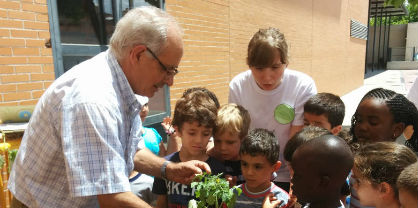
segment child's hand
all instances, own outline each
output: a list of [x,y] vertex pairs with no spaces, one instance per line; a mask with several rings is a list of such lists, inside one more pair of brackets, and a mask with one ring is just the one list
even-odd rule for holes
[[292,207],[296,204],[297,200],[297,198],[293,193],[292,187],[291,189],[290,187],[289,194],[290,196],[287,207]]
[[264,202],[263,200],[262,208],[272,208],[279,207],[277,208],[281,207],[282,203],[282,201],[281,200],[277,200],[277,198],[272,195],[274,194],[270,193],[269,195],[265,197]]
[[163,120],[163,122],[161,124],[166,132],[167,132],[171,129],[169,128],[172,128],[171,124],[172,120],[170,117],[165,117]]
[[237,180],[237,176],[225,175],[225,179],[229,182],[229,187],[231,188],[236,185]]

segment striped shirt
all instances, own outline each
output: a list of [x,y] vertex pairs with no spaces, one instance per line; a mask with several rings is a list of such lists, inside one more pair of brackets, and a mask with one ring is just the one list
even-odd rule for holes
[[257,193],[253,193],[248,190],[247,191],[246,183],[244,183],[238,186],[238,187],[242,189],[242,193],[237,198],[236,205],[235,203],[235,208],[257,208],[262,207],[262,204],[266,196],[272,193],[277,199],[282,201],[280,206],[277,207],[286,207],[290,197],[288,193],[284,190],[277,186],[273,183],[271,181],[271,186],[267,189],[261,192]]
[[139,115],[140,106],[121,68],[112,54],[109,50],[75,66],[56,80],[47,90],[40,99],[29,122],[23,138],[11,173],[8,187],[16,198],[27,206],[34,207],[98,207],[97,195],[130,191],[128,176],[133,169],[133,157],[137,150],[143,148],[143,142],[140,137],[141,121]]

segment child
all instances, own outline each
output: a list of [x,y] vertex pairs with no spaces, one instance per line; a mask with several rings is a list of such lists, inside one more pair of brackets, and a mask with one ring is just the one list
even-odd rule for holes
[[292,157],[297,148],[303,144],[304,143],[314,138],[316,138],[325,135],[332,135],[332,133],[328,130],[324,128],[315,126],[307,126],[297,133],[287,142],[285,147],[284,150],[284,158],[289,164],[288,164],[291,171],[292,173],[291,165],[290,167],[291,160],[292,162]]
[[[172,124],[173,124],[177,134],[182,140],[182,145],[180,151],[174,153],[166,156],[167,160],[175,162],[182,162],[192,160],[196,160],[205,161],[210,167],[213,175],[223,172],[224,168],[222,163],[206,154],[206,148],[216,122],[217,108],[213,100],[205,93],[201,91],[195,91],[179,99],[176,103]],[[157,207],[187,207],[189,200],[194,198],[194,191],[190,185],[186,185],[158,178],[155,178],[153,188],[153,193],[159,194],[157,201]]]
[[[250,112],[251,120],[251,124],[250,129],[261,128],[267,129],[274,132],[281,148],[283,148],[289,139],[297,132],[303,128],[303,105],[311,96],[317,93],[316,87],[312,78],[301,72],[287,68],[289,61],[287,41],[283,33],[278,28],[261,29],[255,33],[248,44],[247,55],[247,63],[250,69],[239,74],[232,79],[229,85],[229,103],[235,103],[241,105]],[[285,163],[283,163],[274,180],[282,189],[289,190],[290,184],[290,175]],[[284,162],[282,154],[279,159]]]
[[297,148],[293,155],[291,165],[294,172],[293,176],[291,180],[293,193],[296,195],[299,201],[306,203],[306,208],[339,208],[344,206],[340,199],[341,196],[340,191],[353,165],[353,158],[349,145],[342,139],[333,135],[325,135],[312,139],[306,142]]
[[[290,170],[291,177],[291,179],[293,175],[293,171],[290,162],[291,164],[292,157],[297,148],[303,144],[304,143],[314,138],[321,137],[319,136],[326,135],[332,135],[332,133],[326,129],[322,128],[323,127],[311,126],[307,126],[297,133],[287,142],[285,147],[284,150],[284,158],[288,164],[288,166]],[[301,206],[300,203],[297,203],[297,198],[293,193],[292,189],[290,189],[289,192],[290,197],[289,204],[292,205],[294,204],[299,207]],[[344,185],[344,194],[342,195],[347,195],[349,194],[349,190],[348,185]]]
[[[129,181],[132,193],[133,193],[142,199],[146,202],[151,205],[156,205],[157,195],[152,193],[152,189],[154,178],[151,176],[144,174],[142,174],[136,171],[132,171],[131,176],[130,174]],[[162,139],[158,132],[153,128],[143,127],[142,128],[141,135],[144,141],[145,147],[155,154],[157,155],[164,156],[165,152],[165,147],[163,143]],[[141,104],[142,108],[139,114],[143,125],[144,123],[149,111],[148,104],[149,98],[144,96],[136,95],[136,97]]]
[[402,171],[397,180],[397,186],[399,193],[399,200],[402,208],[417,208],[418,206],[418,164],[416,161],[414,164],[410,165]]
[[281,164],[279,160],[279,152],[280,148],[277,139],[273,133],[265,129],[253,129],[242,142],[240,150],[241,164],[242,173],[246,182],[238,186],[242,189],[242,194],[237,199],[235,207],[238,208],[257,207],[261,207],[264,199],[272,192],[276,199],[282,201],[281,207],[282,206],[286,205],[289,199],[288,193],[274,184],[271,180],[272,174],[280,168]]
[[[172,120],[170,117],[166,117],[161,124],[165,130],[167,134],[168,138],[167,143],[167,154],[171,154],[171,153],[179,151],[181,147],[181,138],[177,136],[175,130],[172,126]],[[216,95],[211,91],[203,87],[192,87],[194,88],[189,88],[184,91],[182,97],[184,97],[191,93],[196,91],[200,91],[206,93],[214,102],[218,110],[220,106],[220,105]],[[208,148],[212,148],[213,146],[213,141],[210,141]]]
[[[145,146],[155,154],[161,156],[165,156],[166,150],[162,139],[156,129],[147,127],[144,126],[142,130],[142,136],[144,140]],[[140,116],[142,123],[143,125],[145,121],[145,120],[148,115],[149,111],[148,103],[149,101],[148,97],[142,96],[137,95],[137,99],[138,99],[142,106],[142,108],[140,112]]]
[[[362,98],[352,119],[351,132],[353,136],[353,142],[366,143],[381,141],[396,141],[398,137],[402,134],[406,126],[413,125],[413,129],[418,129],[418,113],[417,109],[413,103],[409,101],[406,97],[393,91],[381,88],[377,88],[370,91]],[[416,152],[418,152],[418,131],[414,131],[413,135],[409,140],[400,142],[409,147]]]
[[[403,139],[398,139],[407,125],[413,125],[413,129],[418,129],[418,112],[416,107],[404,96],[393,91],[381,88],[377,88],[370,91],[363,97],[358,106],[355,113],[352,118],[351,127],[350,131],[353,138],[353,147],[358,146],[358,143],[368,143],[382,141],[390,141],[405,144],[416,152],[418,151],[418,131],[414,132],[410,139],[405,142]],[[361,207],[357,194],[355,189],[351,189],[350,207]],[[349,183],[353,183],[351,179]]]
[[373,206],[377,208],[399,208],[400,204],[398,198],[398,191],[396,187],[396,181],[402,170],[409,165],[417,161],[417,158],[413,151],[407,147],[393,142],[377,142],[362,146],[355,156],[352,179],[354,179],[354,183],[353,187],[356,191],[362,206]]
[[341,131],[345,113],[345,106],[343,102],[340,97],[330,93],[319,93],[308,99],[308,100],[304,105],[304,125],[307,126],[311,125],[321,127],[329,130],[332,134],[337,135]]
[[233,185],[238,185],[243,183],[244,181],[241,170],[241,165],[239,153],[241,142],[245,137],[248,133],[250,122],[250,116],[247,110],[242,107],[242,106],[230,103],[223,106],[219,109],[217,118],[216,122],[216,126],[214,130],[214,149],[213,154],[218,160],[224,161],[225,169],[225,176],[231,176],[231,180]]

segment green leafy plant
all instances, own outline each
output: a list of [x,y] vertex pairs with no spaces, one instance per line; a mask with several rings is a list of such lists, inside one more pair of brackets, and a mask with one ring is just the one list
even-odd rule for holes
[[13,164],[15,160],[18,150],[19,149],[12,149],[14,150],[9,150],[8,152],[9,166],[9,170],[8,170],[10,173]]
[[242,190],[236,186],[229,188],[229,182],[220,176],[223,174],[213,175],[204,173],[196,176],[196,182],[191,182],[191,187],[195,189],[196,198],[200,200],[197,201],[193,199],[189,201],[188,208],[202,208],[213,207],[218,208],[224,205],[230,208],[234,207],[237,197],[241,194]]
[[3,155],[0,155],[0,172],[3,167],[5,163],[5,160]]

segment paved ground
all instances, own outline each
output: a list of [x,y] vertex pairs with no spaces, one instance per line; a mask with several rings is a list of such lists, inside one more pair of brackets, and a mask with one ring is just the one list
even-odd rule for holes
[[418,69],[416,70],[392,70],[380,71],[370,75],[364,80],[364,85],[354,90],[347,94],[342,96],[341,98],[345,104],[346,109],[345,118],[343,124],[345,126],[350,126],[351,118],[355,111],[361,99],[366,93],[372,89],[380,87],[392,90],[403,95],[407,95],[413,83],[418,75]]

